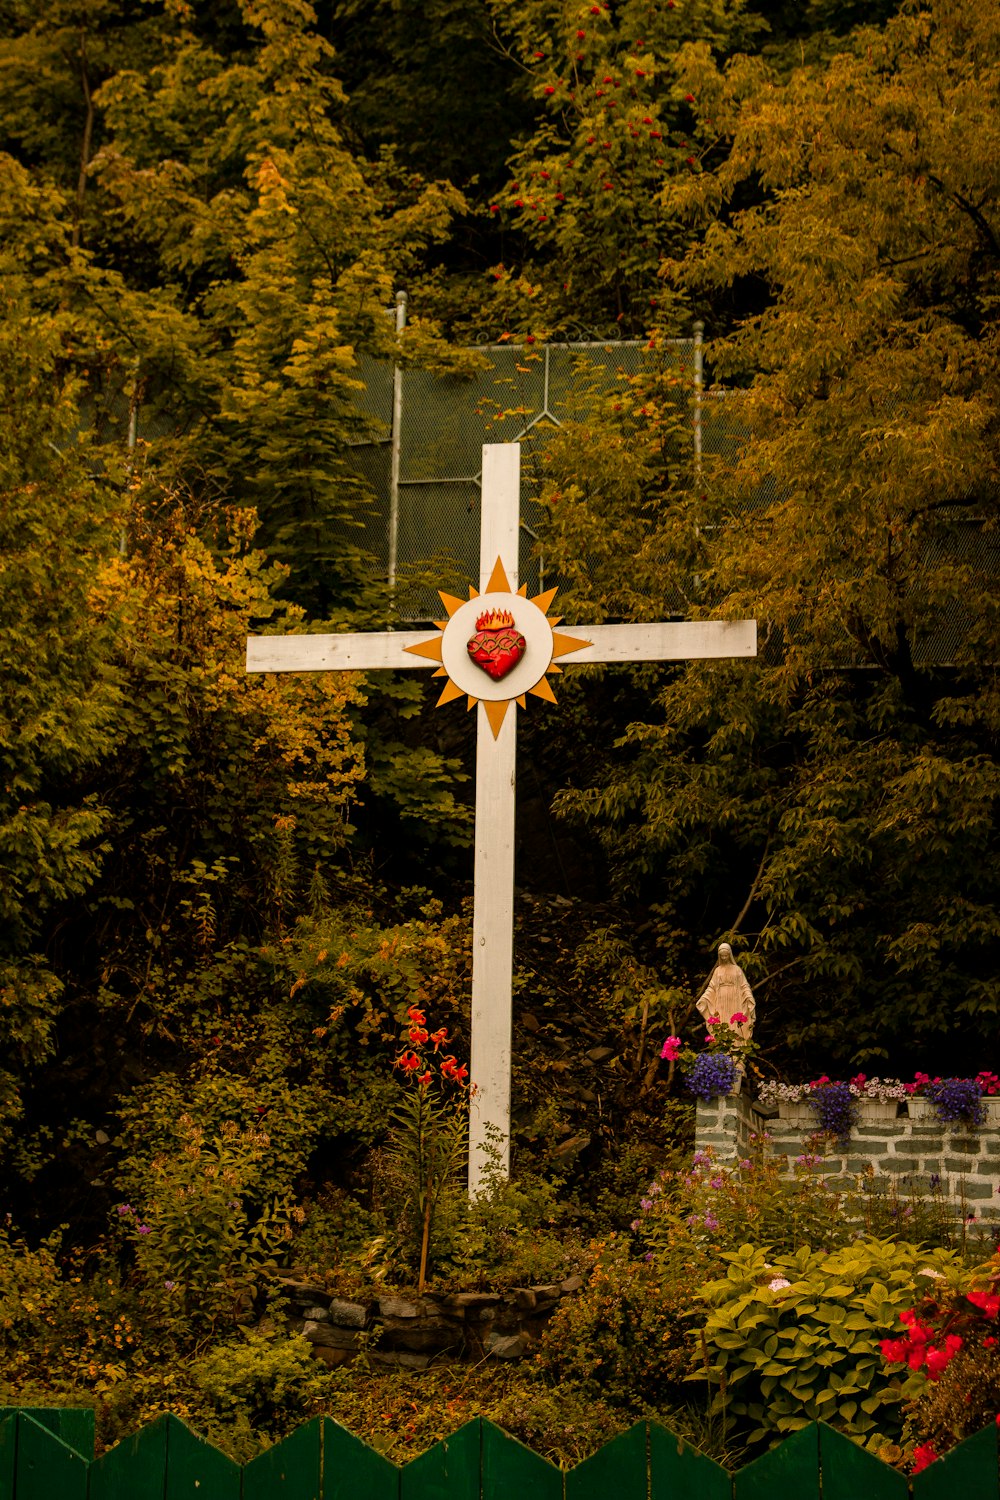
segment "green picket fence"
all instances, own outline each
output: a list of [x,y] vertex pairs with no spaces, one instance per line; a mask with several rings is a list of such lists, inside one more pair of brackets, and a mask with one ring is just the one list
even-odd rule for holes
[[95,1460],[93,1412],[88,1410],[0,1408],[0,1500],[907,1500],[999,1500],[997,1427],[986,1428],[909,1481],[825,1425],[811,1424],[733,1475],[656,1424],[639,1423],[569,1471],[560,1470],[484,1419],[475,1419],[402,1467],[393,1464],[329,1418],[316,1418],[244,1466],[234,1463],[172,1415],[165,1415]]

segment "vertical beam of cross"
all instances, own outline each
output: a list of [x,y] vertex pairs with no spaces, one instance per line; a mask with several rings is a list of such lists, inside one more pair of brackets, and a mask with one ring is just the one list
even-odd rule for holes
[[[470,1075],[471,1083],[468,1183],[471,1197],[479,1191],[486,1172],[509,1176],[516,750],[516,712],[507,712],[496,738],[491,731],[483,701],[477,706],[476,800]],[[512,591],[518,588],[520,483],[517,444],[484,446],[483,456],[479,593],[486,593],[495,559],[500,558]]]

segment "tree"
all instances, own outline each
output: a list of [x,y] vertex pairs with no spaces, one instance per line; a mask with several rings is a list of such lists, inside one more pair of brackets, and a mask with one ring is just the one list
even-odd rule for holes
[[[720,938],[739,934],[774,1028],[795,1048],[842,1063],[877,1060],[972,1061],[956,1012],[978,1029],[995,1026],[997,725],[996,668],[1000,644],[993,577],[997,403],[995,292],[998,263],[996,124],[989,106],[1000,66],[998,21],[942,0],[891,20],[883,32],[860,30],[831,62],[749,87],[755,72],[738,60],[721,72],[706,60],[692,91],[732,137],[732,149],[699,194],[677,187],[675,211],[699,216],[722,205],[702,241],[671,268],[688,296],[725,299],[742,278],[766,283],[772,301],[713,347],[714,368],[746,388],[725,405],[749,431],[735,463],[720,464],[689,513],[701,607],[761,618],[764,651],[757,671],[692,668],[661,691],[656,721],[635,724],[624,738],[629,760],[598,789],[564,796],[563,808],[604,828],[619,876],[692,925],[703,951]],[[739,208],[747,183],[763,187],[763,202]]]

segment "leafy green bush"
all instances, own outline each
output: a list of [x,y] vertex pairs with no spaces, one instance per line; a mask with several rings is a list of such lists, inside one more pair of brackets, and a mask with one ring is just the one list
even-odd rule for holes
[[247,1303],[258,1280],[275,1267],[276,1258],[291,1236],[290,1221],[294,1211],[276,1198],[250,1217],[244,1198],[252,1197],[260,1159],[270,1142],[261,1130],[240,1130],[234,1122],[225,1122],[217,1136],[207,1139],[204,1130],[185,1113],[177,1122],[174,1152],[154,1158],[140,1209],[127,1202],[118,1205],[117,1218],[132,1249],[143,1304],[167,1322],[180,1317],[213,1321],[227,1308],[231,1315]]
[[666,1278],[658,1265],[633,1256],[627,1241],[612,1236],[591,1248],[597,1259],[586,1284],[577,1295],[562,1300],[543,1337],[537,1357],[538,1368],[563,1384],[569,1384],[637,1412],[653,1402],[684,1397],[683,1382],[687,1371],[690,1336],[691,1278],[683,1272]]
[[852,1437],[864,1439],[878,1431],[880,1439],[898,1437],[903,1425],[902,1395],[898,1379],[885,1370],[878,1343],[897,1326],[899,1312],[912,1304],[929,1272],[942,1274],[957,1286],[967,1275],[954,1253],[887,1241],[860,1241],[831,1252],[806,1246],[782,1255],[749,1244],[725,1255],[727,1274],[702,1286],[699,1295],[710,1307],[700,1342],[704,1368],[691,1373],[689,1380],[706,1379],[718,1388],[712,1404],[731,1426],[747,1428],[747,1441],[772,1443],[816,1420],[823,1420]]

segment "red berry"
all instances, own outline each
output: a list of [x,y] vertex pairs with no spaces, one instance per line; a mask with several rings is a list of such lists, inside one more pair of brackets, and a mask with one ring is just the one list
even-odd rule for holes
[[553,95],[556,91],[554,86],[549,85],[545,87],[544,92],[547,95]]
[[689,93],[685,95],[685,102],[691,103],[695,102],[695,96]]
[[576,35],[577,39],[581,40],[585,39],[586,34],[584,30],[577,30]]

